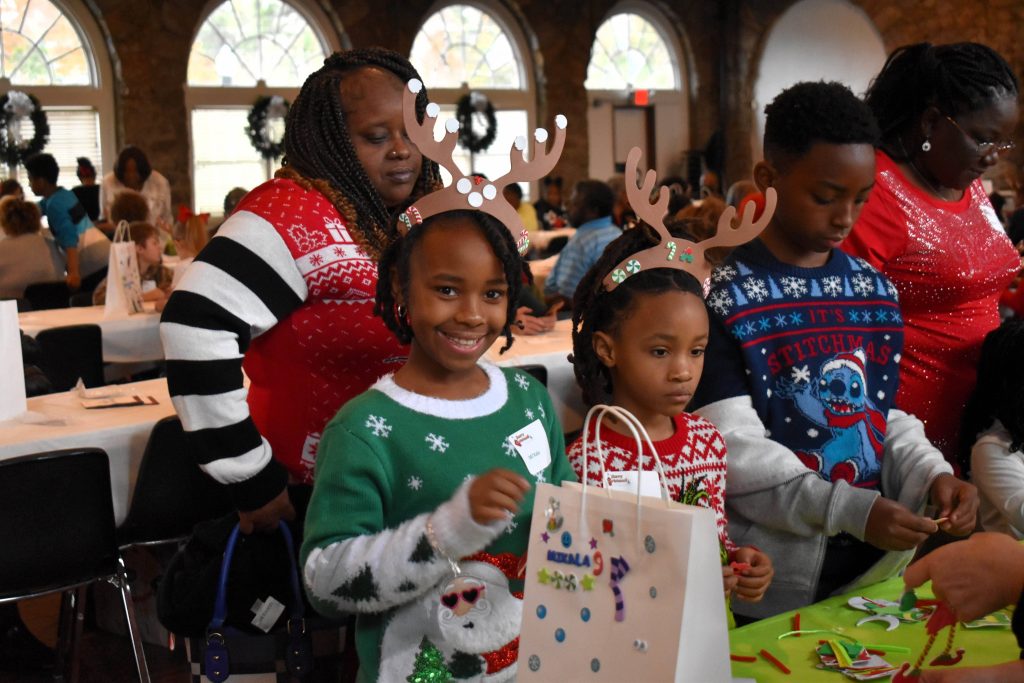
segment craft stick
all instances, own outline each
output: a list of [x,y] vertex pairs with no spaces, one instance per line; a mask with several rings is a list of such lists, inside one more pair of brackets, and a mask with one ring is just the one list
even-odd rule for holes
[[939,525],[948,521],[950,517],[946,516],[948,517],[943,517],[935,519],[936,524]]
[[732,661],[749,663],[756,662],[757,658],[754,656],[739,655],[735,654],[730,654],[730,658]]
[[799,612],[795,612],[792,621],[792,630],[796,632],[794,635],[799,638],[800,634],[800,616]]
[[849,668],[852,663],[850,656],[837,640],[832,639],[827,642],[841,668]]
[[761,656],[785,674],[791,674],[791,670],[774,656],[765,649],[761,649],[759,653]]

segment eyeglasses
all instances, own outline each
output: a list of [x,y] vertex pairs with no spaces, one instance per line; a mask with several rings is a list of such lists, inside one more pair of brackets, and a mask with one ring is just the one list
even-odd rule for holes
[[992,153],[1001,154],[1015,148],[1015,144],[1013,141],[989,142],[978,141],[975,137],[966,131],[950,116],[944,114],[944,118],[957,128],[964,137],[973,144],[979,157],[985,157],[991,155]]

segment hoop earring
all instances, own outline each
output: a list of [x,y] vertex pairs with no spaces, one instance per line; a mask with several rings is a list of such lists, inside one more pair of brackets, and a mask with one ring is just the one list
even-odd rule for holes
[[921,150],[924,152],[928,152],[932,149],[932,145],[928,139],[927,138],[922,142],[921,146]]

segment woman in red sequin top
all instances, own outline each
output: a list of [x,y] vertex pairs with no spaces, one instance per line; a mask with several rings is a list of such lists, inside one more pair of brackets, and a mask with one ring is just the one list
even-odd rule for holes
[[1010,139],[1018,120],[1018,82],[1005,60],[990,48],[973,42],[938,46],[922,43],[895,49],[865,96],[880,124],[883,139],[877,155],[876,185],[843,249],[870,262],[895,283],[905,323],[905,345],[897,404],[923,421],[928,437],[954,464],[961,414],[975,382],[977,360],[984,335],[999,325],[998,298],[1022,265],[988,200],[979,176],[996,164],[1000,154],[1014,147]]

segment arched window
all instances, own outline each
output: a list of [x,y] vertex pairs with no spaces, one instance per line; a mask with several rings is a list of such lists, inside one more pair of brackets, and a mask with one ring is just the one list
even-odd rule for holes
[[[103,48],[104,40],[95,23],[79,0],[4,0],[0,5],[0,94],[15,90],[36,96],[47,114],[51,137],[44,151],[55,156],[60,168],[59,183],[68,187],[79,184],[75,175],[77,156],[88,156],[101,174],[104,162],[112,159],[114,142],[113,119],[113,77],[109,58]],[[25,120],[20,133],[29,139],[34,133],[31,121]],[[24,168],[19,168],[17,174],[27,194],[31,196]]]
[[[480,3],[446,5],[429,15],[415,38],[409,59],[424,77],[431,99],[442,107],[435,134],[439,137],[445,120],[454,117],[458,100],[471,89],[485,95],[496,110],[497,136],[488,149],[471,155],[467,149],[457,146],[453,156],[462,171],[481,173],[490,178],[500,177],[510,169],[509,151],[516,136],[524,134],[535,125],[532,71],[527,68],[525,42],[512,16],[500,6]],[[525,200],[531,196],[530,189],[523,183]],[[448,183],[447,171],[441,170]]]
[[245,132],[248,112],[259,96],[282,96],[291,103],[308,75],[320,67],[328,54],[340,48],[336,40],[318,28],[327,25],[327,20],[312,3],[299,5],[296,0],[226,0],[215,5],[200,26],[192,45],[188,67],[187,105],[189,109],[192,146],[193,203],[197,211],[222,212],[224,196],[235,186],[250,189],[270,178],[280,161],[264,161],[252,146]]
[[682,36],[671,28],[673,22],[656,8],[644,2],[627,0],[614,8],[596,31],[585,83],[591,106],[588,113],[590,175],[603,180],[622,169],[629,149],[637,145],[645,152],[641,164],[663,173],[682,174],[683,153],[689,146],[686,72],[682,67]]

